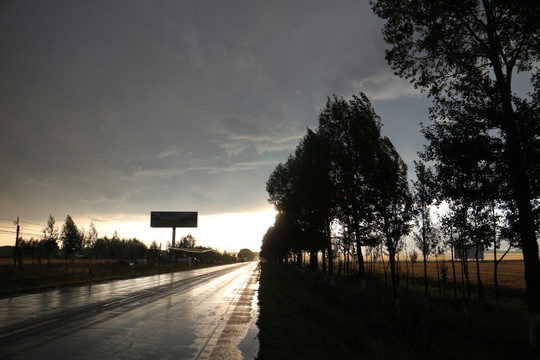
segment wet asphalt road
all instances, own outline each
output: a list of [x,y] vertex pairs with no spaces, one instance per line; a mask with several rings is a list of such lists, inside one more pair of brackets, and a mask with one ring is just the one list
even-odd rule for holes
[[256,353],[258,346],[256,338],[257,294],[259,271],[258,263],[247,263],[222,266],[84,286],[72,287],[32,294],[0,299],[0,359],[6,359],[252,359]]

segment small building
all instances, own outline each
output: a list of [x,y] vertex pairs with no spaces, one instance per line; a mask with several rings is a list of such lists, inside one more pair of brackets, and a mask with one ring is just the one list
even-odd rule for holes
[[462,248],[458,247],[454,247],[454,258],[459,260],[464,259],[463,253],[466,253],[466,259],[469,260],[475,260],[476,258],[477,252],[478,250],[478,259],[480,260],[484,260],[484,248],[481,244],[480,246],[474,245],[475,246],[465,247],[462,251]]

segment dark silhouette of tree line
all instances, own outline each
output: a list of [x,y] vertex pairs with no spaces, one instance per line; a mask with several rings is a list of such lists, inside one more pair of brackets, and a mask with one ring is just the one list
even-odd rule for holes
[[[536,329],[540,320],[540,263],[537,243],[540,220],[540,78],[538,65],[540,58],[540,2],[529,0],[516,2],[483,0],[479,1],[417,0],[407,1],[375,0],[370,2],[375,13],[386,21],[382,33],[390,46],[385,57],[398,76],[409,79],[416,88],[427,92],[433,103],[430,109],[430,123],[420,127],[428,143],[415,164],[416,179],[410,188],[406,177],[407,168],[389,139],[380,134],[381,123],[366,96],[360,93],[349,101],[333,96],[320,113],[318,129],[308,131],[287,161],[278,165],[267,181],[269,200],[278,211],[274,226],[269,228],[263,239],[260,256],[277,261],[292,260],[302,264],[304,253],[309,253],[311,268],[318,269],[318,261],[322,258],[322,270],[332,277],[337,251],[346,259],[355,254],[362,286],[366,284],[366,255],[374,259],[386,254],[398,311],[399,307],[398,285],[400,267],[400,253],[405,252],[405,260],[417,261],[417,251],[407,253],[404,237],[411,234],[423,262],[426,301],[428,294],[427,260],[449,250],[451,255],[454,295],[457,299],[459,273],[464,284],[461,288],[465,311],[472,292],[467,258],[473,254],[479,300],[483,302],[484,292],[478,264],[483,250],[492,247],[494,254],[495,297],[498,298],[497,269],[501,259],[512,247],[521,249],[523,254],[528,307],[530,315],[530,344],[537,347],[538,335]],[[517,71],[529,74],[532,90],[527,96],[519,96],[512,88]],[[448,211],[438,217],[433,214],[433,205],[447,204]],[[506,243],[502,257],[496,253]],[[447,270],[441,270],[441,276],[448,277]]]
[[[407,180],[407,167],[390,140],[380,134],[381,123],[366,95],[360,93],[348,101],[337,97],[329,98],[319,117],[319,126],[316,131],[308,129],[306,134],[286,163],[278,165],[267,182],[269,200],[279,212],[275,224],[264,236],[260,257],[282,261],[291,253],[295,254],[296,261],[301,264],[304,250],[310,252],[310,266],[315,270],[318,266],[319,252],[322,252],[322,266],[324,272],[328,271],[332,284],[336,248],[342,240],[343,247],[350,248],[354,242],[362,285],[365,286],[366,274],[363,246],[367,244],[383,244],[388,254],[391,276],[397,308],[399,309],[397,287],[396,256],[405,235],[410,232],[410,221],[412,214],[412,199]],[[336,228],[341,230],[341,238],[335,238]]]
[[[434,176],[439,187],[439,197],[447,199],[451,205],[454,222],[469,222],[467,232],[477,245],[486,233],[497,233],[484,226],[486,221],[496,228],[497,224],[495,207],[501,209],[508,224],[504,233],[522,249],[524,259],[528,309],[530,314],[530,345],[537,346],[539,337],[535,330],[540,320],[540,264],[537,241],[539,216],[540,170],[538,161],[540,153],[540,76],[538,65],[540,58],[540,4],[534,0],[514,1],[484,0],[480,1],[416,0],[405,2],[380,0],[372,1],[373,11],[386,22],[383,30],[384,38],[391,46],[386,53],[386,60],[398,75],[408,79],[418,88],[427,92],[433,101],[430,124],[421,128],[429,143],[421,158],[433,163]],[[517,72],[528,73],[533,90],[526,96],[520,96],[512,89]]]
[[[172,252],[167,249],[162,249],[155,239],[149,246],[136,238],[120,238],[115,230],[113,237],[99,236],[95,226],[92,221],[87,230],[79,229],[69,214],[61,228],[57,227],[55,218],[50,215],[43,230],[42,238],[18,239],[17,263],[22,264],[25,258],[33,262],[50,264],[52,259],[62,259],[67,262],[72,262],[76,259],[126,261],[132,264],[136,264],[140,260],[156,263],[173,261],[174,257]],[[213,251],[209,251],[198,255],[198,261],[206,263],[211,262],[222,262],[227,263],[239,261],[235,254],[220,253]],[[180,247],[198,250],[212,250],[211,248],[196,245],[196,240],[193,235],[187,234],[180,239]]]
[[70,215],[67,215],[66,220],[60,229],[56,224],[56,220],[51,214],[43,230],[43,235],[41,238],[19,239],[18,244],[20,250],[18,253],[18,262],[22,262],[24,258],[30,258],[32,262],[36,261],[40,264],[45,261],[50,265],[50,260],[59,258],[72,261],[76,258],[93,259],[111,259],[116,260],[127,259],[132,260],[145,258],[148,249],[146,245],[136,238],[128,239],[120,239],[116,231],[110,239],[108,236],[99,237],[95,225],[91,222],[87,231],[78,228]]

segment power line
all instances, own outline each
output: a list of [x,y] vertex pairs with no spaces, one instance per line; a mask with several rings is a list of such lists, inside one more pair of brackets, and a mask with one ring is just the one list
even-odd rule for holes
[[38,224],[30,222],[22,221],[20,221],[20,223],[25,224],[29,224],[38,226],[43,227],[46,225],[44,224]]
[[21,231],[21,235],[24,235],[29,236],[27,235],[36,236],[40,236],[44,235],[40,233],[36,233],[25,231]]
[[[19,234],[19,238],[26,237],[40,237],[43,235],[41,234],[32,233],[21,231]],[[16,231],[10,231],[0,230],[0,234],[5,235],[16,235]]]
[[[40,224],[35,223],[26,221],[19,221],[20,224],[26,224],[33,225],[41,227],[47,226],[44,223]],[[12,219],[0,218],[0,221],[6,221],[14,224],[18,221],[16,219]]]
[[40,233],[44,231],[43,230],[42,228],[36,228],[25,226],[21,226],[21,228],[23,228],[29,231],[40,232]]
[[[43,227],[40,225],[32,223],[23,223],[26,224],[30,224],[30,226],[26,225],[22,225],[21,228],[27,230],[23,232],[27,233],[31,233],[34,235],[41,235],[43,231]],[[16,225],[0,225],[0,229],[9,230],[15,230]],[[24,222],[20,222],[18,223],[22,223]]]

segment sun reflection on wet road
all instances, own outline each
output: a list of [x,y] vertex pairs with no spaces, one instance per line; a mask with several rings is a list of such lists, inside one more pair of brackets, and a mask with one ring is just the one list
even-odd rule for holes
[[11,359],[42,358],[71,358],[84,359],[109,358],[144,359],[148,358],[171,359],[232,359],[253,358],[256,354],[258,341],[249,341],[251,336],[256,338],[256,295],[260,268],[256,262],[223,266],[129,280],[125,280],[90,286],[76,287],[8,298],[0,299],[0,354]]

